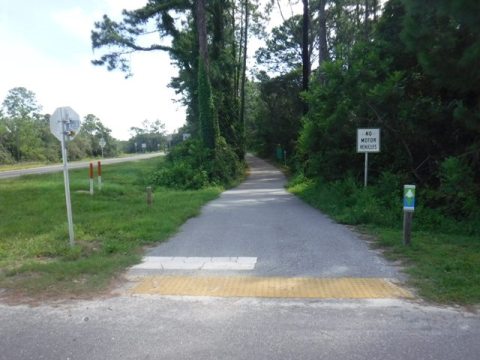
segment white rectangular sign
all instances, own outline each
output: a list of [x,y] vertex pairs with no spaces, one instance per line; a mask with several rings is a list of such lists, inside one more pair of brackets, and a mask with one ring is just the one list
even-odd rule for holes
[[377,129],[357,129],[357,152],[360,153],[376,152],[380,152],[380,129],[376,128]]

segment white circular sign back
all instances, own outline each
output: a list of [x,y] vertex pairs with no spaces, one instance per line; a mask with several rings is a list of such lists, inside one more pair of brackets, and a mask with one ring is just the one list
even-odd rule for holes
[[63,131],[65,131],[66,139],[72,140],[77,134],[79,130],[81,125],[81,121],[79,116],[72,108],[68,107],[58,107],[50,117],[50,129],[52,133],[58,140],[62,141]]

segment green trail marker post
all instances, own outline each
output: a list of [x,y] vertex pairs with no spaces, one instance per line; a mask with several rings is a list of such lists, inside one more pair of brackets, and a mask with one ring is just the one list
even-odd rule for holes
[[404,219],[403,226],[403,241],[404,245],[410,245],[411,241],[411,231],[412,227],[413,213],[415,209],[415,193],[416,189],[415,185],[404,185],[403,200]]

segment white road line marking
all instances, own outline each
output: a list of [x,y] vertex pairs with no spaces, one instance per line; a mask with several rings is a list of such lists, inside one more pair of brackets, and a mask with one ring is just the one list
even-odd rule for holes
[[257,257],[167,257],[145,256],[141,264],[133,266],[132,269],[153,270],[216,270],[254,270],[257,261]]

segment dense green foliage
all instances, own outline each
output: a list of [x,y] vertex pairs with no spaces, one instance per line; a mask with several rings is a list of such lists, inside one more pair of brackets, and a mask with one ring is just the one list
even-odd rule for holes
[[165,149],[167,146],[167,140],[165,132],[165,125],[158,120],[154,121],[144,120],[141,127],[131,127],[132,136],[125,145],[123,150],[129,153],[140,152],[151,152]]
[[161,164],[160,168],[153,173],[151,183],[165,187],[183,190],[190,189],[198,189],[210,186],[229,186],[234,183],[243,176],[243,166],[235,152],[226,143],[224,139],[220,137],[215,149],[211,149],[207,147],[199,140],[188,140],[174,147],[167,156],[166,162]]
[[[336,180],[351,176],[360,180],[363,170],[363,157],[354,153],[356,129],[363,127],[380,127],[382,132],[382,152],[371,157],[371,177],[374,182],[385,172],[391,172],[405,181],[417,183],[423,191],[423,205],[443,208],[446,214],[461,217],[469,216],[478,205],[480,167],[479,94],[478,87],[464,79],[461,90],[455,82],[444,82],[446,71],[435,72],[431,66],[434,55],[428,56],[411,48],[405,39],[419,33],[412,23],[419,20],[418,14],[399,0],[388,1],[369,44],[359,42],[352,49],[347,67],[342,61],[327,62],[323,68],[327,82],[314,84],[307,97],[311,110],[306,118],[299,142],[299,153],[302,169],[306,175]],[[462,31],[450,26],[442,27],[444,21],[455,22],[454,18],[441,15],[439,6],[430,7],[426,14],[438,18],[438,22],[431,23],[428,32],[457,39],[462,37],[463,32],[472,33],[475,29],[466,23],[457,23]],[[451,49],[447,43],[437,44],[448,48],[453,58],[472,49],[471,39],[467,37]],[[450,63],[449,68],[451,73],[463,72],[463,63],[459,61]],[[442,59],[447,56],[445,47]],[[458,194],[456,201],[453,192]]]
[[37,102],[34,92],[22,87],[18,87],[10,90],[6,97],[2,103],[2,111],[0,113],[0,164],[9,164],[20,161],[55,161],[58,157],[60,147],[56,146],[54,137],[50,134],[48,116],[40,115],[41,107]]
[[103,156],[108,157],[114,157],[119,155],[119,150],[118,141],[111,136],[111,130],[105,126],[103,124],[95,115],[89,114],[84,117],[79,133],[73,141],[68,144],[69,159],[80,159],[90,157],[100,157],[102,154],[102,149],[100,145],[100,142],[103,137],[105,144],[103,151]]
[[291,72],[271,79],[264,72],[261,76],[262,81],[259,83],[250,83],[249,86],[248,98],[251,108],[247,113],[247,124],[248,144],[250,149],[265,157],[272,157],[278,145],[292,155],[296,147],[296,143],[300,128],[300,118],[302,114],[302,103],[299,97],[302,85],[301,74],[298,72]]
[[218,122],[215,112],[210,82],[204,62],[200,58],[199,62],[198,85],[199,120],[203,142],[204,142],[205,146],[211,149],[215,149],[217,139],[219,135]]
[[[439,209],[443,215],[456,219],[473,218],[480,207],[480,100],[478,60],[480,56],[480,42],[478,16],[480,4],[473,0],[422,2],[411,0],[391,0],[386,2],[381,12],[377,11],[378,2],[339,1],[326,3],[329,56],[313,73],[308,94],[291,90],[298,85],[298,78],[292,75],[299,63],[298,50],[296,61],[291,61],[290,73],[271,78],[260,73],[256,86],[262,101],[256,103],[250,123],[254,139],[250,141],[260,153],[271,156],[277,144],[287,149],[295,144],[295,170],[308,178],[359,183],[363,180],[364,156],[355,152],[357,128],[381,128],[381,153],[369,156],[369,182],[373,185],[380,184],[385,176],[399,178],[398,187],[405,183],[417,184],[419,191],[419,202],[423,207]],[[287,39],[295,39],[297,28],[288,25],[293,21],[288,18],[283,26],[274,31],[272,39],[259,60],[267,58],[280,61],[283,53],[275,54],[275,48],[290,46],[292,55],[299,45]],[[303,118],[295,105],[303,98],[308,103],[309,111]],[[319,27],[317,10],[312,9],[312,27]],[[275,82],[282,83],[281,89],[271,87]],[[283,113],[290,121],[282,121]],[[311,36],[318,36],[312,29]]]
[[[402,207],[402,195],[403,179],[392,173],[384,172],[374,184],[365,188],[352,177],[333,181],[318,179],[309,179],[302,175],[297,175],[289,184],[290,190],[303,198],[316,207],[321,209],[341,223],[353,225],[367,224],[380,227],[400,229],[402,225],[403,214]],[[474,212],[460,219],[456,219],[446,212],[440,211],[443,209],[427,207],[423,202],[416,206],[414,217],[415,231],[422,231],[465,236],[480,237],[480,212]]]

